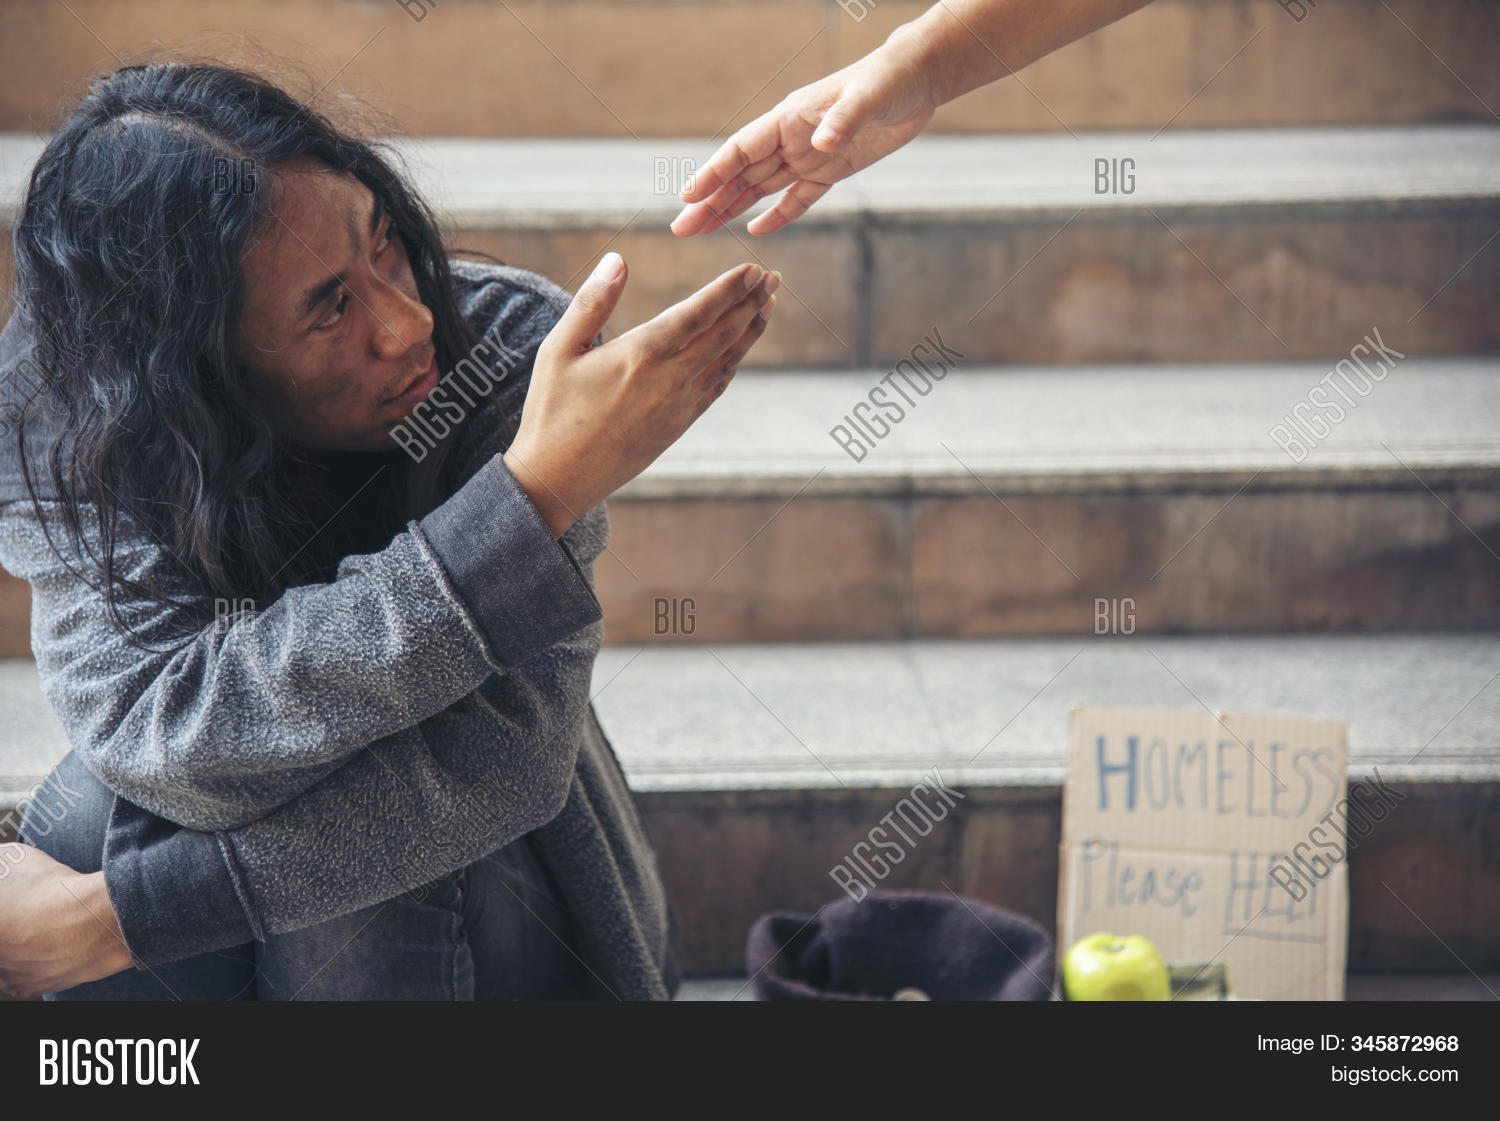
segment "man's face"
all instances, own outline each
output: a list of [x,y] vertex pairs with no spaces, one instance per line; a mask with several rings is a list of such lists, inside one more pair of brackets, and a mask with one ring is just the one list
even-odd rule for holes
[[388,434],[436,385],[432,313],[421,303],[405,248],[371,192],[355,178],[308,157],[278,166],[279,187],[263,235],[244,256],[246,299],[235,347],[256,395],[263,401],[281,438],[304,449],[384,451],[395,447]]

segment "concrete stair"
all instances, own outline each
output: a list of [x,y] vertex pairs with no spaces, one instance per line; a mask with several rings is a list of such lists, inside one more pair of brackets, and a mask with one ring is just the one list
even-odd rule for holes
[[610,642],[704,642],[1093,633],[1097,629],[1172,632],[1484,627],[1500,624],[1500,364],[1495,359],[1404,359],[1338,425],[1297,463],[1270,434],[1328,372],[1331,364],[956,369],[934,383],[883,440],[831,438],[882,373],[749,372],[647,472],[611,500],[611,547],[596,565]]
[[[1500,969],[1500,868],[1495,859],[1500,823],[1500,637],[1413,633],[1377,636],[1216,636],[610,648],[595,667],[595,705],[637,795],[669,885],[686,921],[688,970],[712,974],[743,970],[744,937],[756,916],[770,909],[811,910],[840,896],[828,873],[914,783],[934,770],[965,797],[893,870],[883,887],[950,887],[1054,924],[1067,710],[1084,703],[1224,709],[1340,718],[1350,722],[1350,781],[1378,776],[1405,796],[1382,825],[1351,852],[1350,969],[1435,971]],[[0,789],[16,800],[67,750],[40,694],[31,663],[19,660],[0,664],[0,698],[9,717],[0,731]]]
[[[99,0],[15,0],[0,65],[11,75],[0,101],[0,292],[12,287],[9,235],[22,184],[58,107],[59,75],[75,85],[150,42],[192,40],[199,55],[241,51],[206,30],[250,28],[264,47],[309,62],[308,94],[333,73],[411,137],[396,144],[461,246],[483,250],[573,287],[606,248],[627,258],[632,278],[614,327],[623,331],[742,259],[783,270],[777,319],[727,395],[649,471],[610,501],[612,541],[597,570],[609,644],[596,667],[597,708],[630,778],[686,925],[690,974],[740,974],[748,925],[767,909],[811,910],[839,896],[827,871],[933,766],[966,797],[884,885],[956,890],[1055,923],[1066,710],[1080,702],[1277,712],[1350,721],[1350,781],[1378,774],[1406,798],[1350,856],[1349,997],[1397,992],[1371,972],[1408,971],[1406,994],[1474,995],[1500,966],[1500,630],[1500,125],[1500,5],[1459,0],[1165,0],[940,113],[930,134],[831,194],[802,222],[766,241],[732,228],[682,243],[667,231],[679,187],[727,134],[795,88],[863,54],[926,2],[500,0],[149,0],[126,8]],[[0,572],[0,819],[67,749],[29,663],[27,586]],[[908,372],[934,334],[962,355],[895,426],[851,442],[831,435],[883,379]],[[1291,448],[1275,426],[1328,413],[1311,395],[1373,331],[1400,357],[1325,435],[1319,421]]]
[[[9,33],[0,44],[0,68],[11,78],[0,92],[0,130],[42,129],[56,118],[60,86],[81,91],[87,78],[164,44],[181,45],[197,56],[248,58],[304,68],[308,94],[332,76],[416,135],[521,136],[724,136],[795,89],[860,57],[928,6],[925,0],[658,0],[522,0],[140,0],[125,6],[108,0],[9,0]],[[1287,0],[1158,0],[1148,8],[1028,68],[1019,76],[945,105],[933,124],[938,131],[1046,131],[1283,125],[1392,123],[1493,118],[1500,96],[1493,54],[1500,37],[1500,7],[1470,0]]]

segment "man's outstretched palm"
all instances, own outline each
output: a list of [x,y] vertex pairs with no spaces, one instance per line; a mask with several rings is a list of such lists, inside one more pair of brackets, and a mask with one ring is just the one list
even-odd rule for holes
[[740,215],[760,199],[786,188],[786,192],[771,210],[755,218],[747,228],[752,235],[770,235],[800,217],[838,181],[860,171],[910,141],[926,126],[936,108],[920,70],[896,67],[877,52],[821,80],[796,91],[731,137],[696,174],[681,196],[686,205],[670,227],[679,238],[711,231]]

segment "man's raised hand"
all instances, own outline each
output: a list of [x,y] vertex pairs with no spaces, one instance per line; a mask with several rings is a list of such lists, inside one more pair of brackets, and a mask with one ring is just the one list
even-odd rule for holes
[[592,345],[617,305],[626,283],[625,262],[612,252],[600,262],[538,351],[516,438],[504,455],[505,462],[557,537],[574,521],[649,466],[724,392],[746,354],[763,333],[773,308],[779,276],[747,263],[734,267],[683,301],[600,347]]

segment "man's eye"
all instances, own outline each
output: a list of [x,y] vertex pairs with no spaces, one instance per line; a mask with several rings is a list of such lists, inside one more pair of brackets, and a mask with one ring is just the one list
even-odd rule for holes
[[345,313],[349,300],[349,296],[346,290],[341,295],[329,317],[317,324],[317,329],[323,329],[333,326],[338,323]]
[[[350,298],[348,291],[344,290],[329,316],[314,326],[316,330],[325,330],[338,324],[343,318],[348,306]],[[387,217],[383,220],[381,234],[372,249],[376,257],[382,256],[391,248],[393,241],[393,225]]]

